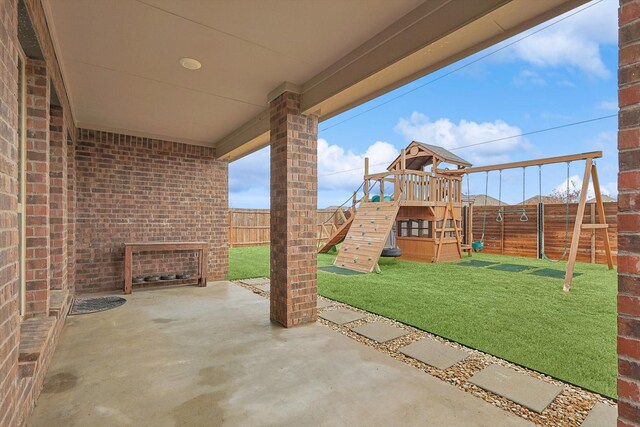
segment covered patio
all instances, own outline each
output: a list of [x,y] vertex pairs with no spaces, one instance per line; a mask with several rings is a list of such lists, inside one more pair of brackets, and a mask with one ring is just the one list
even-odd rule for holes
[[526,426],[526,421],[319,324],[311,324],[288,330],[269,322],[269,301],[231,282],[214,282],[204,289],[192,287],[136,292],[122,308],[87,316],[76,316],[68,319],[30,425],[47,427],[75,425],[109,426],[122,425],[188,426],[221,425],[373,425]]
[[[1,0],[0,13],[0,219],[0,426],[43,425],[334,425],[338,424],[527,425],[526,421],[359,344],[316,322],[318,315],[316,259],[317,151],[318,123],[586,3],[586,0],[405,0],[194,2],[161,1]],[[640,172],[637,161],[640,148],[640,0],[621,0],[619,95],[620,200],[619,229],[619,425],[640,425],[638,300],[640,279]],[[266,146],[271,146],[271,261],[269,302],[225,280],[228,270],[228,163]],[[204,269],[210,284],[205,288],[185,287],[134,291],[123,308],[99,314],[67,318],[69,306],[78,294],[123,292],[125,277],[187,272]],[[186,251],[140,252],[124,270],[125,246],[186,241],[205,247],[197,255]]]

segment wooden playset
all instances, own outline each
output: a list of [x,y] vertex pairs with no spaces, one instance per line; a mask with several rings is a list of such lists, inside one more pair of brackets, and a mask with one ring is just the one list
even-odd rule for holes
[[[568,172],[571,162],[585,160],[585,171],[571,241],[569,246],[569,197],[567,202],[565,249],[562,259],[568,255],[564,291],[569,290],[580,237],[580,230],[597,229],[602,231],[609,268],[613,268],[613,263],[597,172],[594,159],[602,157],[602,152],[593,152],[497,165],[474,167],[468,162],[444,148],[414,141],[401,151],[401,155],[391,163],[385,172],[369,174],[369,161],[365,158],[365,170],[362,199],[358,200],[356,190],[349,209],[338,208],[335,214],[342,217],[342,225],[331,224],[331,229],[323,231],[329,236],[319,247],[319,252],[324,253],[341,243],[334,265],[359,272],[379,271],[378,261],[381,256],[398,256],[402,259],[423,262],[436,262],[460,259],[465,251],[470,255],[473,250],[482,250],[484,234],[477,240],[473,239],[471,222],[473,203],[463,201],[462,182],[464,176],[485,171],[485,193],[488,193],[488,174],[492,171],[500,171],[500,190],[503,169],[523,168],[523,201],[525,191],[524,170],[537,165],[541,182],[543,164],[566,163]],[[599,224],[583,224],[587,192],[592,179]],[[495,220],[501,222],[508,213],[518,212],[520,221],[529,221],[525,206],[512,208],[497,206]],[[538,242],[540,258],[547,258],[543,251],[544,242]],[[369,196],[377,185],[378,195]]]

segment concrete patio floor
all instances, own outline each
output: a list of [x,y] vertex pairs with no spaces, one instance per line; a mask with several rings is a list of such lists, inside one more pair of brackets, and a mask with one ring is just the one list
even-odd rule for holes
[[125,305],[110,311],[68,318],[42,393],[30,422],[30,426],[193,426],[236,425],[240,426],[339,425],[527,426],[526,421],[320,324],[308,325],[287,330],[270,323],[268,300],[230,282],[216,282],[206,288],[186,287],[133,292]]

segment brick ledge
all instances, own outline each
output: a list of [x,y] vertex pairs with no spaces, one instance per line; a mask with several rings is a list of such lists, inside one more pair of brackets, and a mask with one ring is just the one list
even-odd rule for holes
[[38,363],[52,335],[56,321],[56,317],[48,316],[46,317],[35,317],[24,320],[20,326],[19,359],[19,366],[20,378],[31,377],[36,371]]

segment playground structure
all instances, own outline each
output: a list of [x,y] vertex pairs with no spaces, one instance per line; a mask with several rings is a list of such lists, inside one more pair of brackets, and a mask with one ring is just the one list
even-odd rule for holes
[[[394,225],[396,230],[395,239],[402,259],[426,262],[459,259],[464,251],[471,251],[471,246],[462,243],[462,178],[458,175],[447,175],[439,166],[443,164],[453,165],[459,170],[472,165],[468,162],[443,148],[414,141],[391,163],[386,172],[369,174],[369,160],[365,158],[364,195],[359,202],[354,194],[351,208],[347,212],[344,222],[320,248],[319,252],[326,252],[344,240],[335,262],[336,266],[362,272],[370,272],[377,269],[377,262],[384,249]],[[379,193],[371,199],[370,193],[377,185]]]
[[[379,270],[377,263],[385,248],[395,247],[401,259],[423,262],[435,262],[460,259],[465,251],[471,255],[472,250],[482,250],[484,239],[484,226],[487,220],[487,208],[484,209],[483,232],[479,240],[474,240],[472,230],[473,204],[463,202],[462,182],[464,175],[485,172],[485,197],[488,192],[488,177],[490,172],[497,171],[500,175],[500,194],[502,190],[502,170],[523,168],[523,202],[525,198],[525,169],[538,166],[540,191],[542,179],[542,166],[566,162],[568,175],[571,162],[585,161],[585,170],[572,233],[569,232],[569,199],[567,190],[564,252],[559,260],[550,260],[544,252],[544,239],[537,239],[539,257],[554,262],[567,259],[564,287],[565,292],[569,291],[578,249],[581,230],[601,230],[609,269],[614,268],[604,208],[595,161],[603,155],[600,151],[478,167],[472,167],[470,163],[443,148],[414,141],[388,167],[386,172],[369,174],[369,161],[365,158],[365,170],[363,186],[364,195],[359,201],[355,192],[347,212],[341,207],[335,212],[344,218],[340,226],[333,225],[331,230],[324,230],[329,236],[319,249],[322,254],[343,241],[334,264],[339,267],[366,273]],[[517,213],[519,221],[529,221],[525,204],[520,207],[498,206],[492,221],[503,222],[510,213]],[[583,224],[588,188],[592,179],[598,223]],[[370,194],[377,185],[379,193],[371,198]],[[537,218],[544,207],[540,200]]]

